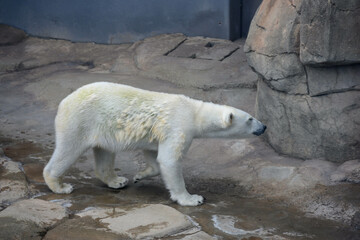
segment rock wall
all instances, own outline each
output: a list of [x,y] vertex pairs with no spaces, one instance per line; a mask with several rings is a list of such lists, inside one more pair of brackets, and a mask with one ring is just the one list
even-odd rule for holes
[[258,118],[268,125],[266,139],[278,152],[301,158],[323,158],[335,162],[343,162],[347,160],[360,158],[360,24],[360,1],[356,0],[264,0],[260,6],[252,21],[248,37],[244,49],[247,56],[248,62],[259,77],[256,112]]

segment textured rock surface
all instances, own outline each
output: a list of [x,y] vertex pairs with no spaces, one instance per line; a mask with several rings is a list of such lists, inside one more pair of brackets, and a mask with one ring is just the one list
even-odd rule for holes
[[[15,45],[8,46],[5,48],[0,48],[0,58],[5,58],[6,56],[7,61],[1,61],[0,66],[0,72],[10,72],[18,70],[23,70],[32,69],[53,64],[65,63],[71,66],[76,66],[84,68],[92,68],[96,65],[99,70],[110,67],[106,64],[113,59],[116,59],[120,51],[129,47],[128,44],[117,46],[102,45],[91,43],[86,43],[80,44],[62,40],[51,40],[30,37]],[[3,34],[12,34],[9,30],[0,28],[0,32],[3,31]],[[102,55],[99,58],[93,59],[93,55]],[[51,49],[47,46],[51,44]]]
[[331,180],[337,182],[341,181],[345,181],[357,183],[360,183],[360,160],[350,160],[352,161],[348,161],[339,166],[331,175]]
[[65,209],[57,204],[38,199],[30,199],[16,202],[2,211],[0,213],[0,239],[25,239],[38,240],[42,239],[47,230],[68,216],[68,215]]
[[336,168],[335,164],[327,161],[321,160],[308,160],[303,162],[297,170],[297,172],[290,181],[289,184],[294,187],[299,188],[305,188],[310,186],[314,186],[318,184],[325,185],[330,185],[330,174],[333,173]]
[[[353,65],[344,66],[322,67],[314,67],[306,66],[307,78],[309,90],[309,94],[312,96],[326,95],[332,93],[343,92],[351,90],[360,90],[360,64],[355,64]],[[355,104],[360,102],[354,102]]]
[[44,240],[61,240],[65,239],[88,240],[96,240],[100,239],[105,240],[112,240],[125,239],[129,237],[122,235],[116,234],[109,231],[106,227],[106,225],[102,224],[90,217],[84,217],[82,218],[70,219],[52,229],[45,234]]
[[307,94],[308,90],[306,82],[306,77],[305,72],[296,54],[288,54],[269,56],[252,52],[247,53],[249,65],[258,71],[258,73],[263,79],[265,81],[274,89],[281,92],[286,92],[290,94]]
[[[132,52],[119,56],[115,64],[112,69],[113,72],[126,72],[143,76],[157,78],[168,81],[183,86],[201,88],[199,89],[226,88],[237,87],[254,88],[256,84],[256,76],[252,71],[247,71],[248,67],[243,60],[240,53],[242,46],[241,42],[234,43],[230,41],[210,38],[187,37],[182,34],[167,34],[149,38],[133,44],[130,48]],[[134,61],[128,61],[129,55]]]
[[246,43],[244,47],[245,52],[256,51],[256,53],[270,56],[274,56],[282,54],[286,55],[289,54],[297,54],[299,50],[299,32],[300,28],[299,23],[299,19],[297,13],[301,0],[293,1],[274,1],[265,0],[259,7],[257,12],[254,17],[251,24],[251,31],[249,31]]
[[266,180],[275,181],[281,181],[287,179],[293,174],[295,167],[275,166],[267,166],[260,169],[259,178],[266,181]]
[[179,239],[183,240],[215,240],[216,238],[211,236],[208,234],[202,231],[198,232],[194,234],[186,236],[182,238]]
[[114,208],[109,208],[91,209],[77,214],[77,216],[84,217],[90,216],[94,219],[96,219],[110,231],[117,234],[124,235],[133,239],[148,238],[161,237],[173,234],[192,227],[191,223],[185,215],[170,207],[159,204],[136,206],[128,209]]
[[41,228],[50,228],[59,221],[67,217],[68,215],[63,207],[58,205],[58,204],[38,199],[31,199],[19,201],[13,204],[1,212],[0,213],[0,218],[12,218],[18,221],[32,222]]
[[220,61],[224,60],[227,56],[238,49],[239,45],[229,41],[225,41],[220,39],[215,39],[199,37],[192,37],[194,38],[189,38],[185,40],[176,48],[172,51],[165,55],[167,56],[174,57],[178,57],[209,60],[216,60]]
[[267,130],[266,138],[273,147],[280,152],[302,158],[319,158],[323,157],[334,162],[342,162],[348,159],[355,159],[360,155],[358,128],[356,121],[360,116],[359,106],[357,104],[360,100],[360,94],[354,91],[332,94],[321,97],[311,97],[307,95],[291,95],[272,90],[266,83],[260,81],[258,85],[257,106],[257,116],[270,126]]
[[244,50],[247,54],[249,65],[269,83],[271,87],[279,91],[286,92],[293,94],[306,94],[308,90],[306,84],[306,76],[305,71],[298,57],[299,45],[299,19],[296,8],[291,3],[291,1],[263,1],[252,21],[251,29],[247,38]]
[[360,127],[358,120],[360,116],[360,65],[358,64],[360,47],[359,36],[360,9],[358,1],[349,0],[345,1],[305,0],[289,1],[273,0],[264,0],[258,10],[252,22],[246,44],[244,48],[250,65],[259,75],[257,102],[257,116],[269,127],[265,137],[271,145],[278,151],[289,155],[306,159],[311,158],[323,158],[336,162],[342,162],[360,157]]
[[0,182],[0,203],[1,205],[5,204],[10,203],[17,200],[22,198],[26,198],[29,194],[28,183],[27,183],[25,174],[21,171],[21,165],[4,156],[0,156],[0,171],[1,175]]
[[23,240],[41,240],[46,230],[40,227],[33,222],[25,221],[19,221],[13,218],[9,217],[0,217],[0,239]]
[[303,0],[300,20],[301,24],[300,33],[300,58],[303,64],[310,65],[340,65],[358,63],[360,62],[360,30],[359,26],[360,22],[360,2],[356,0]]
[[360,229],[360,211],[358,212],[356,212],[352,219],[351,225],[352,227],[355,231],[359,231]]

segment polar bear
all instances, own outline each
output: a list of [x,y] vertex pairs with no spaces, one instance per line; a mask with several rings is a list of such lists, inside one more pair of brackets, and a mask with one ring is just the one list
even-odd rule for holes
[[56,148],[49,162],[44,169],[43,174],[46,183],[51,190],[56,193],[71,193],[72,185],[61,182],[61,177],[78,158],[82,154],[88,149],[92,148],[95,156],[95,172],[97,177],[111,188],[122,188],[128,183],[128,179],[117,175],[114,170],[115,152],[132,149],[142,149],[147,157],[147,168],[135,175],[134,182],[161,174],[163,180],[170,194],[172,200],[183,206],[194,206],[202,204],[204,199],[201,195],[190,195],[186,189],[181,168],[181,158],[187,151],[193,139],[210,137],[221,138],[245,138],[264,133],[266,126],[244,111],[232,107],[205,102],[180,95],[148,91],[120,84],[105,82],[98,82],[83,86],[72,93],[61,101],[55,120],[56,140]]

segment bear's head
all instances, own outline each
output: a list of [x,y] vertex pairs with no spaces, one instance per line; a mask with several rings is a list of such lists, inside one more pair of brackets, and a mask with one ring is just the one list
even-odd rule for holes
[[231,107],[225,106],[221,106],[221,111],[216,111],[219,115],[211,131],[205,133],[203,136],[208,137],[233,138],[248,138],[254,136],[259,136],[264,133],[267,127],[262,123],[258,120],[246,112],[242,111],[242,110]]
[[267,127],[262,123],[258,120],[246,112],[235,108],[228,107],[223,113],[223,130],[228,137],[233,137],[246,138],[254,136],[259,136],[264,133]]

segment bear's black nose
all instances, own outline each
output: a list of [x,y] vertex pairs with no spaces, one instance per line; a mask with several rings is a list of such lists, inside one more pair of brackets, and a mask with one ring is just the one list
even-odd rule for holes
[[264,133],[267,127],[265,126],[267,125],[263,125],[261,129],[260,127],[257,131],[253,132],[254,135],[258,136]]

